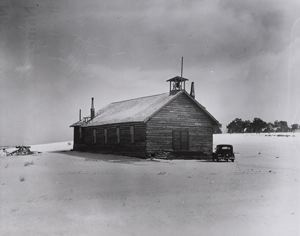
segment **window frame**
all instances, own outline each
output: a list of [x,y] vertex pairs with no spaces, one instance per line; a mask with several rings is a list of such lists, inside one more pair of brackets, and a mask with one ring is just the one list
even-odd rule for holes
[[117,144],[120,144],[120,140],[121,142],[120,137],[120,127],[116,127],[116,132]]
[[108,144],[108,135],[107,128],[104,128],[104,144]]
[[135,126],[133,125],[131,126],[130,127],[130,139],[131,143],[135,143]]
[[97,142],[97,129],[95,128],[94,127],[92,132],[93,136],[93,144],[96,144]]
[[81,141],[82,137],[82,128],[83,127],[79,126],[79,138]]

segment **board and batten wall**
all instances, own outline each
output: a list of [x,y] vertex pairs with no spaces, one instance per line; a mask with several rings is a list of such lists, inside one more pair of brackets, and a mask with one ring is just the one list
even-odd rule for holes
[[213,123],[206,113],[201,109],[185,94],[181,94],[156,113],[146,124],[146,149],[147,153],[153,153],[163,151],[174,151],[173,147],[173,136],[174,130],[188,130],[188,148],[187,152],[198,152],[208,156],[212,154],[213,142]]

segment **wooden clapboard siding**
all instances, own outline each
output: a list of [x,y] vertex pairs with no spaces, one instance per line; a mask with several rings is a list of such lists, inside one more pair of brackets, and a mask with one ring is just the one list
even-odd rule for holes
[[146,124],[146,140],[147,138],[146,149],[147,153],[162,151],[175,151],[173,148],[173,130],[178,129],[187,129],[189,134],[188,145],[188,151],[193,152],[201,152],[209,156],[212,152],[213,123],[206,113],[196,105],[186,94],[182,93],[156,113]]
[[[182,91],[172,97],[165,94],[124,101],[125,105],[129,103],[133,105],[141,102],[141,107],[146,104],[145,101],[151,102],[155,98],[157,102],[166,101],[162,106],[156,108],[156,114],[140,119],[143,113],[149,114],[149,107],[145,110],[141,110],[141,114],[137,113],[136,121],[118,123],[104,124],[93,122],[82,125],[82,139],[80,138],[78,125],[81,125],[76,123],[74,127],[74,150],[80,150],[121,154],[131,156],[145,157],[162,151],[166,151],[174,153],[199,153],[207,156],[212,154],[213,138],[213,128],[218,122],[186,93]],[[94,129],[96,129],[96,142],[94,142]],[[134,134],[134,140],[132,140],[132,134]],[[135,130],[130,129],[133,125]],[[117,134],[119,134],[119,143]],[[145,119],[145,122],[140,121]]]
[[[135,123],[126,123],[106,125],[91,127],[83,127],[84,134],[84,138],[82,143],[78,142],[74,147],[75,150],[88,150],[98,152],[113,153],[132,156],[145,157],[146,140],[145,135],[146,134],[145,130],[146,124],[141,122],[137,122]],[[130,127],[134,126],[134,142],[131,142],[131,138]],[[96,143],[93,142],[93,130],[96,129]],[[117,128],[119,128],[120,143],[118,143],[117,132]],[[105,132],[105,128],[107,131],[107,143],[105,143]],[[78,137],[75,141],[79,141]],[[77,136],[78,131],[76,131]]]

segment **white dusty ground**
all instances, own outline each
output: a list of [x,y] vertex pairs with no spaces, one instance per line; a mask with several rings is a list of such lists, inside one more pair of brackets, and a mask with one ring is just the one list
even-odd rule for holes
[[[288,137],[267,136],[251,134],[244,135],[232,134],[214,135],[214,143],[233,143],[236,153],[236,163],[224,162],[220,163],[191,160],[180,160],[172,161],[158,160],[150,161],[118,156],[71,152],[49,152],[34,156],[12,157],[0,157],[0,235],[172,235],[300,235],[300,183],[300,134]],[[57,144],[32,146],[33,151],[55,151]],[[66,141],[59,149],[70,149],[70,145]]]

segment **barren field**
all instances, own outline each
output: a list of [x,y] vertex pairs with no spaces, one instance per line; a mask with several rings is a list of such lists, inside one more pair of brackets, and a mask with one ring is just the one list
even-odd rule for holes
[[66,151],[72,145],[66,143],[33,146],[32,150],[43,151],[40,155],[12,157],[0,156],[0,235],[154,235],[300,235],[300,183],[300,133],[283,136],[259,134],[223,134],[214,136],[214,144],[228,143],[233,144],[236,154],[236,162],[214,162],[191,160],[144,160],[120,156],[95,154]]

